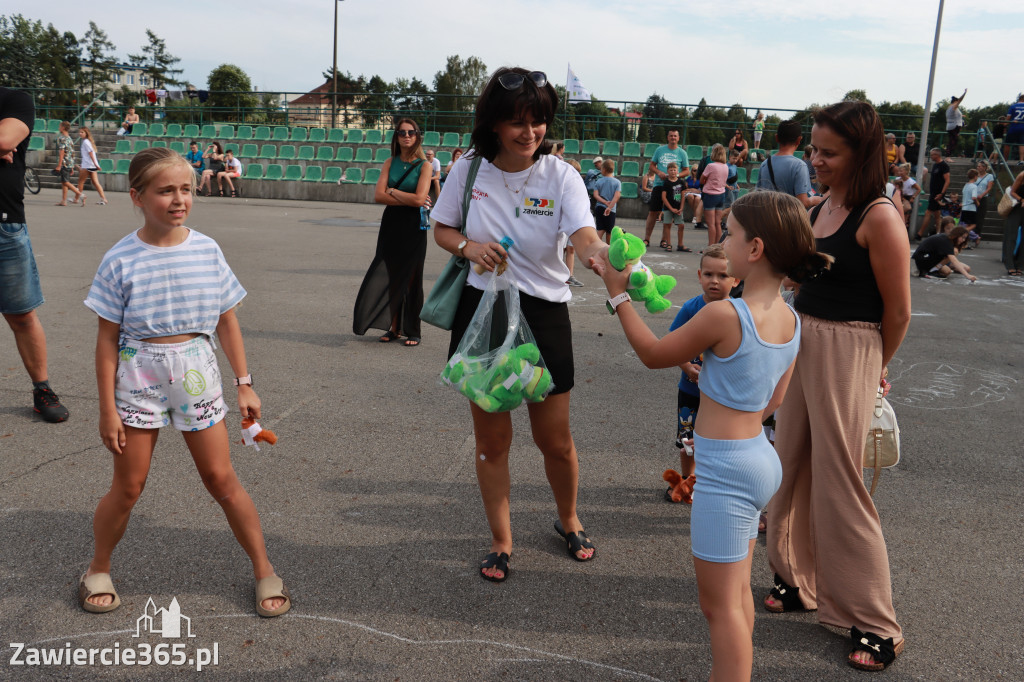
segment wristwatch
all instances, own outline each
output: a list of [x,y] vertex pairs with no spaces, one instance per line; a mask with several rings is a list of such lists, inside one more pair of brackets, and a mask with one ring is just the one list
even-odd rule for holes
[[458,244],[456,249],[457,253],[460,258],[465,258],[463,251],[464,248],[468,245],[469,241],[468,239],[464,239]]
[[253,386],[253,378],[251,373],[242,377],[234,378],[234,386],[239,386],[246,385]]
[[633,300],[627,292],[624,292],[606,300],[606,307],[611,315],[615,315],[618,306],[625,302]]

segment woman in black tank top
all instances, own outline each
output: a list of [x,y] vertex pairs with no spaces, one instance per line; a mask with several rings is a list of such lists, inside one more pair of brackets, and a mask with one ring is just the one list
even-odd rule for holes
[[736,162],[738,166],[746,162],[749,152],[748,144],[743,136],[741,131],[738,128],[735,132],[734,137],[730,142],[730,147],[740,155]]
[[768,554],[776,585],[763,604],[771,612],[814,608],[821,623],[851,629],[852,649],[846,662],[859,669],[881,670],[903,650],[903,635],[893,609],[887,555],[879,518],[861,480],[863,448],[875,394],[885,374],[885,367],[902,341],[910,321],[909,248],[907,234],[898,211],[884,195],[887,172],[882,124],[872,106],[861,102],[844,102],[820,110],[814,117],[812,162],[821,183],[830,187],[830,195],[811,215],[818,250],[836,258],[832,268],[802,285],[794,304],[802,320],[801,344],[790,386],[777,417],[776,449],[783,466],[783,483],[767,509]]

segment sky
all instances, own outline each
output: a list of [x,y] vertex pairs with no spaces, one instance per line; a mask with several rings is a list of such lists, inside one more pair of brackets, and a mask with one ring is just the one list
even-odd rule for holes
[[[864,89],[871,101],[925,101],[939,0],[784,0],[719,0],[711,2],[684,0],[516,0],[507,3],[490,0],[344,0],[338,4],[338,70],[392,80],[416,77],[430,85],[449,55],[480,57],[489,69],[516,65],[546,72],[552,82],[565,85],[568,64],[595,98],[612,103],[642,101],[655,92],[673,103],[696,104],[703,98],[712,105],[791,109],[837,101],[850,89]],[[108,34],[122,60],[145,44],[147,27],[166,41],[168,52],[181,58],[184,79],[203,89],[210,71],[223,62],[239,65],[261,91],[305,92],[320,84],[332,61],[334,0],[239,0],[227,3],[198,0],[136,3],[4,0],[0,14],[21,14],[83,37],[91,19]],[[945,4],[932,103],[969,89],[965,108],[1013,101],[1024,86],[1019,47],[1024,26],[1024,3],[1020,0],[948,0]]]

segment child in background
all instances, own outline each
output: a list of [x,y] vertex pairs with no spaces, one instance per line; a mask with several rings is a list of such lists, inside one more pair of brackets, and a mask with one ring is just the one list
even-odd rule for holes
[[621,196],[621,181],[614,177],[614,170],[615,164],[613,160],[607,159],[602,162],[602,177],[595,181],[592,194],[595,201],[594,217],[598,234],[607,244],[610,239],[610,233],[616,222],[616,208]]
[[74,168],[74,145],[70,135],[70,122],[62,121],[59,125],[59,132],[56,141],[58,156],[55,172],[61,178],[62,196],[61,201],[54,205],[67,206],[67,194],[70,189],[76,194],[71,203],[76,204],[83,193],[71,182],[71,174]]
[[728,174],[726,182],[726,189],[722,215],[722,223],[726,222],[730,211],[730,207],[736,198],[736,191],[738,188],[738,163],[740,155],[736,150],[730,150],[728,156]]
[[128,173],[131,200],[144,217],[144,226],[120,240],[103,258],[84,304],[100,316],[95,365],[99,390],[100,432],[104,445],[113,453],[114,482],[95,510],[94,524],[94,556],[79,584],[79,603],[86,612],[101,613],[114,610],[121,604],[110,577],[111,555],[126,529],[132,509],[145,485],[159,428],[170,423],[181,432],[205,486],[224,511],[234,535],[252,561],[256,580],[256,611],[263,617],[279,616],[290,609],[289,593],[269,562],[257,510],[232,468],[221,380],[211,335],[216,333],[236,377],[239,409],[243,418],[260,418],[260,400],[253,390],[239,324],[234,310],[246,293],[227,264],[217,243],[184,225],[192,206],[196,177],[189,162],[169,148],[149,148],[134,155]]
[[673,223],[677,225],[678,241],[677,251],[688,252],[693,251],[684,245],[683,195],[686,188],[686,180],[678,175],[678,165],[674,162],[670,162],[667,167],[667,176],[662,185],[662,200],[664,208],[662,212],[663,228],[661,247],[666,251],[672,251],[671,240],[671,227]]
[[940,216],[959,219],[962,209],[960,199],[960,195],[956,193],[951,193],[937,199],[940,209]]
[[[666,481],[676,481],[666,490],[665,497],[669,502],[692,504],[692,492],[695,479],[693,453],[688,444],[693,438],[693,430],[700,402],[698,383],[703,360],[698,356],[680,365],[682,372],[678,386],[677,407],[678,415],[675,445],[680,450],[681,476],[670,470],[666,471],[663,477]],[[704,250],[699,262],[698,279],[703,292],[684,303],[671,324],[669,332],[674,331],[694,317],[707,303],[726,299],[737,281],[728,274],[728,263],[722,244],[715,244]]]
[[[979,189],[976,183],[979,174],[977,170],[972,168],[967,172],[967,182],[963,189],[960,219],[959,224],[967,229],[969,233],[973,231],[977,223],[977,206],[975,199]],[[973,244],[977,241],[977,234],[975,231],[973,243],[969,234],[968,241],[969,243],[967,248],[973,248]]]
[[743,298],[710,302],[687,323],[660,340],[651,332],[624,292],[629,284],[630,267],[618,273],[604,257],[593,266],[604,280],[629,343],[646,366],[655,369],[677,366],[703,353],[700,381],[701,404],[694,436],[696,476],[691,522],[691,545],[701,608],[709,624],[713,659],[710,679],[742,682],[751,678],[753,648],[754,606],[750,586],[752,552],[756,541],[759,510],[779,488],[782,476],[780,460],[762,430],[762,421],[780,405],[792,374],[800,339],[800,319],[779,295],[784,276],[799,282],[829,266],[833,258],[815,251],[815,240],[806,211],[798,199],[778,191],[751,192],[734,203],[724,247],[731,276],[745,281]]
[[760,143],[763,135],[765,123],[764,118],[764,114],[758,111],[754,125],[754,148],[760,149]]
[[684,196],[684,203],[690,204],[692,208],[692,223],[696,229],[707,229],[707,227],[703,222],[703,203],[701,197],[701,184],[698,171],[700,164],[698,161],[691,164],[689,175],[686,178],[686,188]]

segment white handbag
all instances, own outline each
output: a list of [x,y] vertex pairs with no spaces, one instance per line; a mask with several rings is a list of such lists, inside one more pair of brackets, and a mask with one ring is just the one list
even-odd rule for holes
[[880,469],[893,467],[900,461],[900,432],[894,411],[889,402],[883,397],[883,393],[880,389],[877,394],[871,422],[866,439],[863,458],[863,466],[874,470],[869,494],[873,495],[876,487]]

